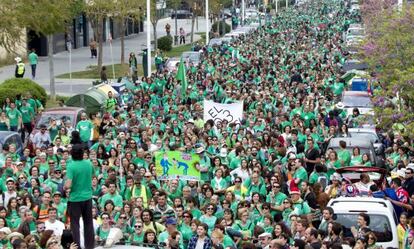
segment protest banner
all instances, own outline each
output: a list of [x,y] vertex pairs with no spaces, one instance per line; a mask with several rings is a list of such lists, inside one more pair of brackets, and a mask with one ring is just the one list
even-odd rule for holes
[[161,180],[181,179],[186,180],[200,180],[200,173],[198,169],[196,169],[196,164],[200,162],[200,158],[197,154],[193,154],[185,153],[178,151],[168,151],[166,152],[159,152],[155,153],[155,159],[157,178]]
[[215,125],[216,124],[223,121],[223,120],[227,120],[228,123],[233,123],[240,124],[243,117],[243,101],[239,102],[230,104],[224,104],[218,103],[208,100],[204,100],[204,121],[210,120],[210,119],[214,121]]

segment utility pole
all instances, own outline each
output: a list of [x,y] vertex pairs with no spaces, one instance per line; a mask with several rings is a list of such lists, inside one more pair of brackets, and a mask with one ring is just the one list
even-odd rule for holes
[[151,26],[150,13],[150,9],[151,5],[150,4],[150,0],[148,0],[146,1],[146,5],[147,11],[146,9],[147,17],[147,55],[147,68],[148,76],[152,75],[151,74]]
[[206,3],[205,10],[206,26],[206,46],[209,42],[209,4],[208,0],[206,0],[205,5]]

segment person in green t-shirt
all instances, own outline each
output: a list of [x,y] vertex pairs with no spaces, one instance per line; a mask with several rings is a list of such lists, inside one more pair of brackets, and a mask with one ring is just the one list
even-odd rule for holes
[[28,135],[30,135],[32,131],[32,123],[34,120],[35,116],[35,112],[34,110],[29,103],[28,103],[26,98],[23,98],[22,103],[20,110],[22,116],[22,120],[23,126],[22,133],[21,138],[22,136],[22,141],[25,141],[25,134],[27,131]]
[[17,109],[15,103],[11,102],[10,104],[10,108],[6,113],[7,117],[9,118],[10,130],[11,131],[18,131],[21,126],[22,128],[22,116],[21,112]]
[[87,119],[87,115],[86,113],[82,113],[81,116],[81,122],[80,120],[76,127],[76,130],[79,131],[80,137],[82,142],[87,143],[90,141],[91,141],[93,130],[93,125],[91,121]]
[[31,67],[32,77],[32,79],[35,79],[36,74],[36,70],[38,62],[38,56],[34,48],[33,49],[32,47],[31,52],[28,56],[28,60]]
[[341,140],[339,143],[340,148],[338,152],[338,158],[340,162],[342,167],[346,166],[350,166],[351,156],[351,154],[346,148],[347,145],[345,141]]
[[93,166],[90,160],[83,160],[84,151],[83,146],[79,144],[73,145],[71,150],[72,160],[67,165],[67,179],[64,185],[64,189],[70,189],[70,193],[68,205],[70,220],[70,224],[74,241],[76,244],[80,245],[80,229],[79,222],[81,216],[84,223],[84,228],[85,248],[94,248],[94,232],[92,212],[92,178],[94,174]]

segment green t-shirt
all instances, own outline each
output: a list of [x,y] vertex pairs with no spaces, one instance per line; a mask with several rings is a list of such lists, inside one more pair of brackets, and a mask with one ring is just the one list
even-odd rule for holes
[[93,166],[90,160],[85,160],[77,161],[71,160],[67,166],[67,178],[72,180],[71,192],[69,198],[69,202],[79,202],[88,200],[92,198],[92,176],[94,175],[94,171]]
[[340,149],[338,152],[338,158],[340,162],[343,161],[343,166],[349,166],[350,164],[351,158],[351,154],[348,150],[344,149]]
[[15,108],[13,109],[9,109],[11,110],[7,111],[7,117],[9,118],[10,126],[18,126],[19,123],[18,122],[20,117],[22,116],[20,111]]
[[93,129],[93,124],[88,120],[82,120],[77,124],[76,129],[79,131],[82,142],[88,142],[91,138],[91,132]]
[[22,106],[20,109],[20,111],[22,115],[22,119],[23,123],[31,123],[32,119],[35,117],[35,113],[33,108],[29,105],[25,106]]

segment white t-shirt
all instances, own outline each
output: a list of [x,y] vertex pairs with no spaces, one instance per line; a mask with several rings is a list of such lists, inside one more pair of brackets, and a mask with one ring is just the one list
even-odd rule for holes
[[54,220],[56,221],[52,223],[48,220],[46,220],[45,223],[45,229],[48,230],[53,230],[55,236],[61,236],[63,233],[64,228],[65,230],[65,224],[58,220]]

